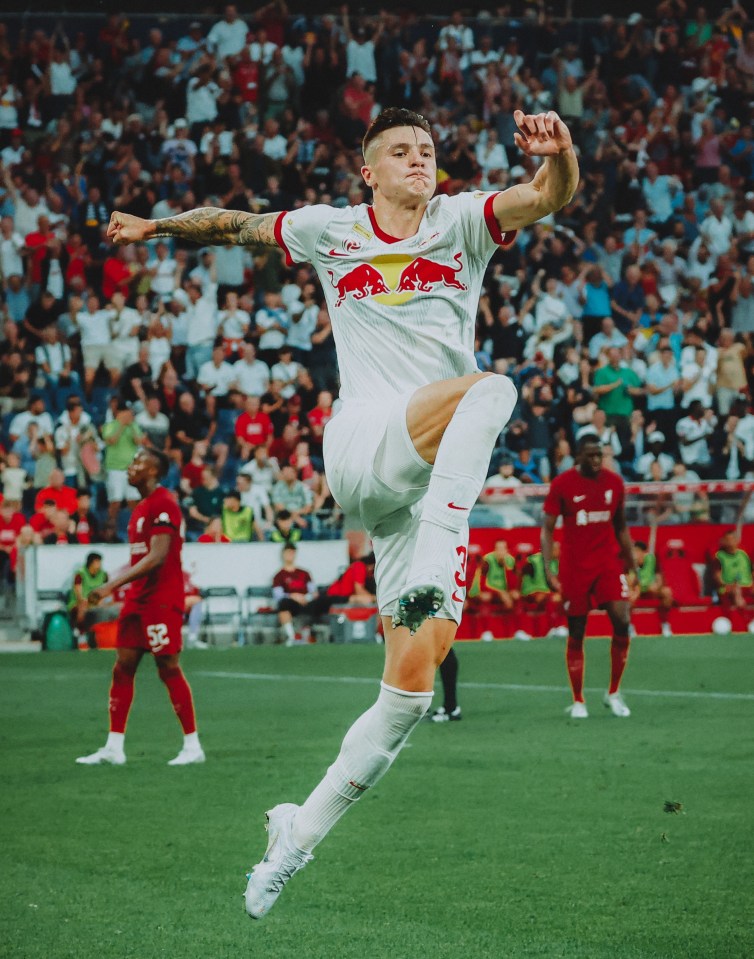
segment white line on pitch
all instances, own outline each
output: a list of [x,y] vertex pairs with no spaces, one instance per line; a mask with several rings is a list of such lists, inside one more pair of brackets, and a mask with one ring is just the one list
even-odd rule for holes
[[[210,678],[270,681],[285,681],[315,683],[358,684],[378,685],[379,680],[374,678],[346,676],[315,676],[296,674],[273,674],[223,671],[200,671],[192,670],[191,675],[198,675]],[[627,694],[634,695],[667,698],[682,698],[754,701],[754,693],[730,693],[711,691],[683,691],[624,689]],[[469,689],[481,689],[518,692],[548,692],[557,693],[570,692],[565,686],[490,683],[460,682],[459,687]],[[592,687],[585,691],[595,693],[602,692],[602,689]]]

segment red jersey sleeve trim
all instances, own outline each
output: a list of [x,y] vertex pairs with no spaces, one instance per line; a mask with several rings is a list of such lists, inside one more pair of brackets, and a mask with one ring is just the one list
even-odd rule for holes
[[391,244],[400,242],[401,238],[393,237],[382,230],[378,223],[372,206],[368,206],[368,213],[371,224],[375,234],[381,241]]
[[499,194],[500,190],[496,193],[490,194],[485,202],[484,211],[485,222],[492,239],[498,246],[507,247],[513,243],[518,231],[510,231],[502,232],[493,210],[494,199]]
[[274,229],[274,235],[276,242],[285,255],[286,265],[290,267],[296,265],[284,240],[282,232],[282,228],[283,218],[287,215],[289,211],[282,211],[279,214],[275,222]]

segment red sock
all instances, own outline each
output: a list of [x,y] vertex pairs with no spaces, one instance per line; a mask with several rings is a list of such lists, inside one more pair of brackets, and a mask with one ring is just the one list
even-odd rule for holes
[[196,725],[194,708],[191,689],[180,667],[168,668],[164,667],[159,670],[159,674],[167,689],[170,699],[183,731],[185,735],[196,732]]
[[624,636],[614,635],[611,644],[611,673],[609,690],[609,694],[617,693],[627,660],[629,647],[629,636]]
[[569,636],[566,647],[566,662],[570,683],[572,690],[574,702],[583,702],[584,659],[583,640],[576,640]]
[[120,664],[116,662],[113,671],[109,700],[110,724],[110,732],[125,733],[129,712],[133,701],[135,672],[131,672],[123,668]]

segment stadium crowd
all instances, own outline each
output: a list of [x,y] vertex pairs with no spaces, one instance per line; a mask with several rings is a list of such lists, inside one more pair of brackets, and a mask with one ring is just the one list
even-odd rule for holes
[[294,15],[278,0],[243,18],[232,4],[215,20],[138,21],[114,13],[76,33],[68,23],[44,29],[31,18],[0,23],[0,272],[3,333],[0,348],[1,459],[0,556],[12,570],[19,548],[31,542],[113,542],[123,538],[125,505],[138,497],[126,480],[126,466],[142,442],[168,451],[173,466],[167,483],[180,494],[190,540],[296,542],[299,538],[337,536],[340,518],[324,478],[321,446],[324,427],[337,406],[338,374],[331,328],[321,288],[309,266],[287,267],[281,252],[234,247],[185,248],[169,239],[117,249],[104,236],[112,210],[160,219],[205,204],[259,213],[320,202],[340,207],[370,200],[361,178],[360,141],[372,116],[388,104],[415,108],[433,123],[441,191],[499,190],[531,177],[536,167],[513,145],[513,109],[558,111],[573,132],[583,175],[576,197],[559,213],[522,232],[492,259],[478,311],[478,366],[510,374],[521,400],[489,468],[498,485],[544,481],[573,464],[572,444],[584,430],[601,435],[610,467],[635,480],[742,477],[754,468],[754,37],[738,2],[713,21],[681,0],[661,0],[651,22],[639,14],[590,22],[557,18],[542,2],[466,20],[459,11],[440,24],[407,12],[355,18],[344,5],[336,16]]

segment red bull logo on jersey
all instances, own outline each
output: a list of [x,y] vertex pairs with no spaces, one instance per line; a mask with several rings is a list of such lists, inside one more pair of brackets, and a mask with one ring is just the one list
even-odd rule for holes
[[338,296],[335,306],[340,306],[350,294],[356,300],[361,300],[368,296],[372,296],[391,292],[380,272],[369,264],[362,264],[347,272],[336,282],[334,273],[328,270],[332,286],[337,290]]
[[417,290],[423,292],[430,292],[434,286],[440,284],[446,287],[465,291],[468,287],[456,279],[456,274],[462,271],[463,267],[461,262],[462,254],[461,251],[454,256],[457,266],[453,267],[424,257],[417,257],[402,272],[397,291]]
[[337,291],[336,307],[340,306],[349,296],[358,301],[373,296],[378,302],[397,305],[411,299],[418,293],[428,293],[437,287],[465,291],[469,288],[456,276],[463,271],[462,252],[458,252],[453,258],[456,264],[446,264],[424,257],[414,257],[404,254],[388,254],[374,258],[370,263],[360,264],[337,278],[333,271],[327,270],[333,288]]

